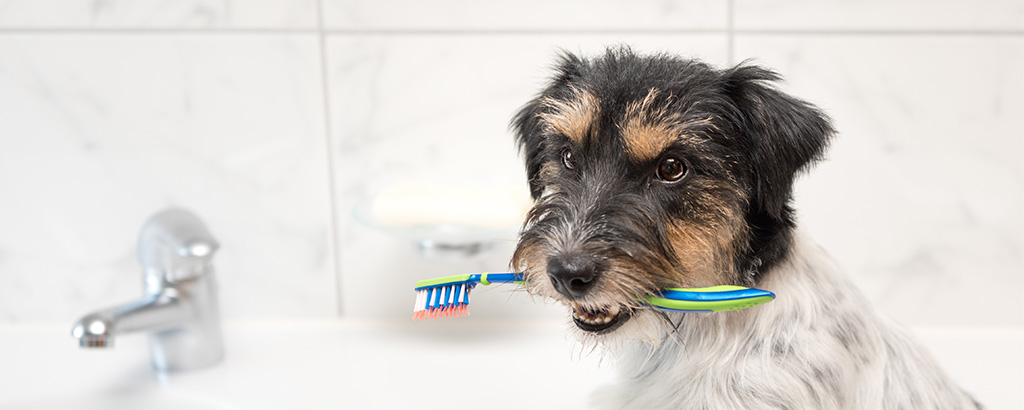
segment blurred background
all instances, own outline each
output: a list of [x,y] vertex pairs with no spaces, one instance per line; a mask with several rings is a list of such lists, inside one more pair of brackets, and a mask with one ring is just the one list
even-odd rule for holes
[[[491,247],[474,255],[432,255],[418,248],[433,232],[389,228],[357,211],[390,187],[445,183],[468,192],[484,188],[520,199],[528,194],[523,170],[507,127],[512,115],[543,86],[559,49],[589,55],[625,43],[642,52],[670,52],[725,67],[745,61],[775,69],[786,79],[779,87],[826,110],[840,130],[826,160],[797,183],[796,206],[802,227],[834,256],[882,313],[914,329],[959,381],[991,408],[1024,408],[1017,391],[1024,385],[1024,135],[1024,0],[944,1],[906,0],[804,0],[520,1],[192,0],[172,1],[0,0],[0,333],[38,332],[71,346],[70,323],[86,312],[139,297],[141,284],[135,246],[139,228],[148,216],[168,206],[188,207],[202,217],[223,246],[215,260],[224,322],[229,326],[346,322],[407,326],[414,281],[453,273],[506,270],[516,233],[515,222],[466,233]],[[563,310],[506,290],[488,290],[493,296],[475,298],[473,321],[563,322]],[[502,210],[506,196],[482,196],[468,206]]]

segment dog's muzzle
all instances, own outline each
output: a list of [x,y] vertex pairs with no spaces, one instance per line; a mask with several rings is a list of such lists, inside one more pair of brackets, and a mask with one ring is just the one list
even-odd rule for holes
[[630,317],[629,310],[620,304],[613,304],[602,306],[592,306],[584,305],[579,302],[593,289],[600,276],[600,266],[591,258],[580,255],[571,254],[554,256],[547,261],[547,274],[554,289],[569,300],[568,304],[572,309],[573,320],[577,327],[585,331],[596,333],[607,333],[622,325]]

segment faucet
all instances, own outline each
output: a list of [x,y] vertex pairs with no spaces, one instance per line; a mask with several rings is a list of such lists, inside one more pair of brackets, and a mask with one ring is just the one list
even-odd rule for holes
[[72,334],[83,348],[112,348],[115,335],[137,332],[150,332],[151,365],[158,371],[175,371],[201,368],[217,363],[223,358],[223,346],[217,297],[217,289],[211,260],[219,245],[199,218],[192,213],[182,209],[172,208],[160,212],[150,218],[143,227],[138,242],[138,256],[143,269],[144,295],[141,299],[87,314],[73,325]]

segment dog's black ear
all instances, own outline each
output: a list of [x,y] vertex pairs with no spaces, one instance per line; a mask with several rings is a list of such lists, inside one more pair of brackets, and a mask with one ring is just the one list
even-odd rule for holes
[[725,72],[723,76],[727,91],[737,108],[740,130],[749,154],[750,167],[754,175],[754,210],[764,213],[776,220],[789,219],[789,205],[794,179],[798,172],[822,157],[834,130],[828,117],[813,105],[790,96],[774,88],[771,83],[780,79],[775,72],[755,66],[741,65]]
[[520,154],[524,158],[531,195],[535,200],[539,198],[544,188],[540,180],[540,173],[544,160],[544,152],[546,148],[546,144],[540,119],[542,105],[539,97],[530,101],[516,114],[511,125],[515,135],[515,140]]
[[546,89],[520,109],[511,123],[511,127],[515,134],[515,140],[520,153],[524,158],[532,197],[537,200],[543,192],[544,187],[540,177],[541,170],[545,161],[546,139],[544,126],[539,116],[548,109],[543,102],[546,98],[564,98],[570,90],[570,86],[574,80],[579,77],[584,62],[576,56],[564,51],[556,67],[556,73]]

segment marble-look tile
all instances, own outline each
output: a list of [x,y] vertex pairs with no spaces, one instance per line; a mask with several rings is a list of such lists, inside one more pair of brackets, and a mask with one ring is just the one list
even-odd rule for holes
[[832,31],[836,30],[875,31],[912,31],[916,30],[935,31],[1019,31],[1024,29],[1024,0],[992,0],[970,1],[944,0],[841,0],[827,1],[805,0],[734,0],[733,12],[736,30],[765,30]]
[[316,0],[189,0],[185,1],[163,0],[0,0],[0,28],[11,29],[70,29],[96,28],[139,29],[229,28],[262,29],[315,29],[318,25]]
[[[341,270],[341,295],[344,314],[353,316],[408,317],[411,313],[412,284],[419,279],[478,271],[499,271],[507,268],[517,226],[493,237],[501,246],[486,256],[469,260],[428,260],[419,256],[408,239],[378,232],[354,222],[349,216],[354,203],[389,183],[423,180],[508,187],[527,193],[525,174],[507,127],[514,113],[545,85],[559,47],[591,55],[607,45],[623,42],[633,44],[638,51],[668,51],[702,57],[713,64],[724,64],[726,57],[725,35],[701,35],[621,36],[537,35],[390,35],[330,36],[328,44],[328,84],[330,88],[332,135],[337,214],[343,227],[339,247]],[[508,297],[478,297],[473,303],[475,309],[487,309],[486,303],[495,303],[495,317],[503,313],[513,317],[525,317],[523,303],[508,302]],[[481,206],[486,206],[487,198],[481,198]]]
[[129,35],[113,34],[85,35],[0,35],[0,188],[0,321],[71,321],[90,310],[141,296],[141,273],[135,257],[137,234],[146,217],[170,205],[191,208],[204,219],[223,246],[215,258],[224,315],[230,318],[336,314],[335,275],[331,265],[329,191],[318,42],[315,35]]
[[514,2],[439,0],[422,1],[388,0],[370,2],[355,0],[323,0],[323,20],[326,28],[340,30],[435,30],[452,31],[469,30],[476,31],[541,30],[545,31],[602,30],[724,30],[728,27],[727,1],[671,0],[644,0],[625,2],[610,0],[593,1],[579,0],[531,0]]
[[1024,325],[1024,308],[1017,301],[1024,288],[1024,164],[1024,38],[1017,36],[739,36],[735,39],[738,58],[753,57],[787,77],[784,89],[822,107],[833,117],[839,132],[827,159],[798,184],[796,206],[804,227],[834,255],[879,308],[902,322],[919,325],[1014,326]]

